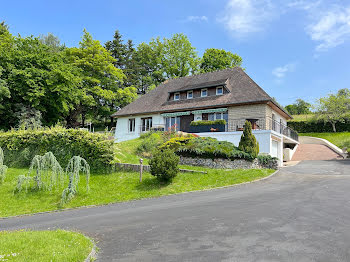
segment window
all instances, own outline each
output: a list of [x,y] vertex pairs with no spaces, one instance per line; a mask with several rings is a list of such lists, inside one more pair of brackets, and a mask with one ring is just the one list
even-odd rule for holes
[[216,90],[216,95],[222,95],[223,93],[223,87],[217,87]]
[[193,97],[193,91],[188,91],[187,94],[187,99],[192,99]]
[[180,93],[175,93],[174,96],[174,100],[180,100]]
[[167,117],[165,120],[165,127],[167,131],[172,130],[174,130],[179,131],[180,129],[180,117]]
[[208,94],[208,90],[206,89],[201,89],[201,97],[206,97]]
[[128,131],[131,132],[135,132],[135,118],[131,118],[133,119],[129,119],[128,122]]
[[228,119],[228,115],[227,112],[223,112],[221,113],[209,113],[208,118],[208,120],[212,121],[217,120],[222,120],[220,119],[226,120],[227,123]]
[[142,125],[141,128],[141,132],[145,132],[150,131],[150,130],[152,127],[152,117],[147,117],[149,118],[141,118]]

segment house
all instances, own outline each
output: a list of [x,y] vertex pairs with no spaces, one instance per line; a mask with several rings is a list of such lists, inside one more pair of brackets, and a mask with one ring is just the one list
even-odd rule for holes
[[[286,121],[292,118],[285,109],[281,106],[258,85],[239,67],[168,80],[113,115],[117,120],[115,139],[121,141],[137,138],[141,133],[153,130],[167,130],[172,127],[177,130],[191,133],[196,132],[199,136],[216,138],[220,140],[228,141],[238,145],[241,137],[244,124],[246,120],[252,122],[253,132],[260,146],[260,153],[265,153],[280,159],[280,165],[283,160],[283,152],[284,148],[294,149],[298,143],[298,136],[296,132],[288,127]],[[194,126],[190,124],[194,121],[211,120],[217,120],[223,118],[227,124],[216,126]]]

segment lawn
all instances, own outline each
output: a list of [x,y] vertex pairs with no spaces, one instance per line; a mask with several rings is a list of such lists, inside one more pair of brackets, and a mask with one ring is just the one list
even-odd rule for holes
[[309,136],[321,138],[325,139],[329,141],[337,146],[342,149],[342,148],[347,147],[349,150],[350,148],[350,132],[339,132],[337,133],[301,133],[298,135],[303,136]]
[[5,217],[31,213],[90,205],[99,205],[104,204],[166,195],[190,191],[207,189],[224,186],[231,185],[254,180],[270,175],[275,170],[243,170],[239,169],[235,170],[225,170],[196,167],[186,167],[188,168],[203,171],[207,171],[207,174],[197,173],[181,173],[175,178],[171,184],[162,184],[156,179],[148,173],[144,173],[143,180],[140,184],[138,172],[117,172],[110,174],[92,174],[90,178],[90,192],[86,193],[85,188],[86,184],[85,179],[81,179],[79,186],[79,194],[64,206],[60,207],[61,190],[33,192],[31,191],[14,194],[13,191],[17,182],[18,175],[23,174],[28,170],[22,169],[9,168],[4,183],[0,185],[0,217]]
[[[143,139],[138,138],[136,139],[121,142],[117,143],[119,151],[117,157],[119,161],[119,162],[133,164],[139,164],[139,160],[141,157],[136,155],[136,151],[137,147],[141,144],[142,140]],[[144,159],[144,164],[148,164],[148,159]]]
[[311,120],[315,118],[315,115],[313,114],[305,114],[301,115],[292,115],[293,117],[294,118],[290,121],[306,121]]
[[22,230],[20,231],[0,231],[0,261],[34,261],[38,262],[43,261],[84,261],[92,250],[93,244],[91,240],[83,235],[78,233],[61,230],[51,231],[26,231]]

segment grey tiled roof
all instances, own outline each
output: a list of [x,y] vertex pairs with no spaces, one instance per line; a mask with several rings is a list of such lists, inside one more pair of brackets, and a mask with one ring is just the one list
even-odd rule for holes
[[[288,113],[280,106],[258,85],[239,67],[207,73],[167,80],[148,93],[142,96],[132,103],[126,106],[114,114],[115,117],[139,114],[143,114],[165,112],[172,112],[190,109],[199,109],[242,104],[257,103],[264,103],[271,102],[288,115]],[[186,90],[225,84],[229,92],[228,94],[217,96],[210,96],[201,98],[187,99],[175,101],[168,101],[169,93]]]

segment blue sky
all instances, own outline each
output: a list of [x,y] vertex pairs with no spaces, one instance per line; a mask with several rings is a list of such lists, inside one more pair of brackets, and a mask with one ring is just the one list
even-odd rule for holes
[[66,1],[2,1],[0,12],[0,20],[5,20],[13,34],[19,33],[23,36],[45,34],[50,32],[56,35],[68,46],[78,46],[84,27],[95,37],[103,43],[111,39],[115,30],[119,29],[125,39],[131,38],[135,43],[147,42],[153,37],[169,37],[175,33],[185,33],[201,55],[208,48],[221,48],[239,54],[243,59],[243,66],[251,77],[272,96],[276,97],[281,104],[286,105],[298,98],[302,98],[311,102],[318,98],[341,88],[350,88],[350,1],[332,0],[210,0],[184,1],[180,0],[172,1],[159,0],[137,1],[109,1],[105,0],[95,1]]

